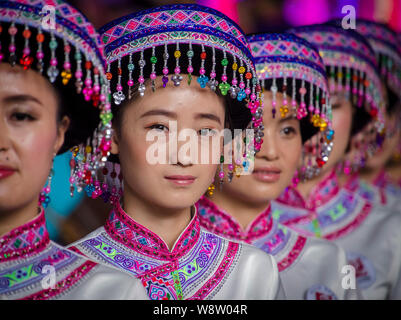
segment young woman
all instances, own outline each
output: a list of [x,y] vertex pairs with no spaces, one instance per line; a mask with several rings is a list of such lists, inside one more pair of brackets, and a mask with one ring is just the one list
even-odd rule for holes
[[[341,270],[347,264],[344,251],[334,244],[323,240],[304,237],[278,223],[270,207],[270,201],[278,197],[291,182],[301,158],[302,143],[322,129],[321,134],[330,143],[332,132],[330,127],[331,107],[317,97],[328,98],[328,90],[325,69],[318,52],[306,41],[294,35],[293,34],[260,34],[247,37],[255,60],[256,68],[264,89],[264,143],[255,160],[254,169],[251,174],[235,178],[221,189],[217,187],[213,195],[205,196],[197,203],[201,224],[210,231],[225,237],[252,244],[275,257],[277,262],[286,296],[290,299],[344,299],[356,292],[349,292],[342,287],[342,279],[344,275]],[[320,115],[315,127],[312,123],[312,115]],[[327,147],[322,144],[317,147],[328,155]],[[304,170],[310,171],[314,169],[307,164]]]
[[[104,96],[99,100],[95,96],[107,92],[107,83],[103,75],[103,63],[101,51],[97,47],[97,34],[93,32],[93,28],[77,10],[60,1],[52,8],[56,11],[54,28],[49,31],[42,30],[40,13],[46,1],[36,1],[34,5],[27,1],[1,1],[0,6],[0,40],[1,44],[0,63],[0,299],[147,299],[145,293],[139,282],[116,270],[98,264],[58,245],[50,240],[46,225],[44,208],[48,205],[52,173],[52,160],[56,154],[71,147],[74,143],[85,140],[99,123],[99,111],[104,115],[108,113]],[[99,151],[94,151],[92,157],[88,153],[86,165],[81,161],[77,163],[89,169],[100,164]],[[109,125],[105,123],[99,126],[95,137],[105,139]],[[82,80],[81,61],[87,67],[84,93],[80,88]],[[71,77],[75,70],[77,89]],[[70,61],[70,52],[75,54],[75,61]],[[84,123],[86,130],[77,130]],[[88,94],[89,88],[94,93]],[[92,147],[88,143],[87,150]]]
[[[374,53],[366,40],[354,31],[326,25],[316,25],[292,30],[295,34],[315,44],[318,49],[330,76],[329,83],[330,92],[332,97],[333,125],[335,132],[334,145],[329,160],[322,169],[321,173],[313,179],[299,184],[296,189],[290,188],[272,204],[272,208],[276,213],[282,223],[305,235],[316,236],[335,242],[346,250],[349,263],[354,266],[357,283],[366,299],[398,298],[400,294],[401,238],[400,231],[401,215],[376,206],[344,187],[348,176],[336,174],[336,165],[342,161],[344,153],[350,148],[350,137],[356,135],[370,119],[364,112],[375,118],[376,132],[380,132],[383,126],[382,99],[380,88],[380,79],[377,71]],[[344,168],[347,173],[350,168],[360,166],[360,158],[350,157],[353,162],[345,164]],[[358,148],[363,148],[370,141],[365,141]]]
[[364,169],[360,171],[359,175],[361,187],[357,190],[361,190],[360,194],[365,197],[374,201],[401,211],[399,197],[401,194],[401,190],[397,184],[397,179],[392,180],[390,176],[386,171],[386,165],[390,159],[399,142],[400,130],[401,102],[401,52],[396,33],[384,24],[362,20],[358,20],[358,31],[367,38],[375,52],[379,64],[381,77],[386,97],[386,112],[385,116],[386,130],[382,138],[384,140],[381,148],[368,160]]
[[[220,141],[213,146],[212,140],[226,127],[244,129],[251,119],[255,135],[247,146],[254,145],[256,150],[260,149],[262,130],[262,113],[258,98],[260,89],[245,36],[237,25],[219,12],[209,8],[195,5],[168,5],[140,12],[117,19],[101,29],[109,65],[107,76],[116,90],[113,94],[116,109],[112,147],[112,153],[118,155],[121,171],[112,166],[102,172],[109,180],[95,182],[95,195],[111,200],[114,205],[106,224],[75,244],[80,251],[98,261],[106,262],[140,279],[151,299],[274,299],[280,296],[280,282],[276,263],[272,257],[255,248],[219,237],[202,228],[194,205],[212,182],[221,156],[224,162],[223,146]],[[107,191],[107,181],[112,186],[111,195]],[[192,146],[185,142],[188,136]],[[248,150],[247,157],[254,154]],[[119,190],[120,180],[123,190]]]

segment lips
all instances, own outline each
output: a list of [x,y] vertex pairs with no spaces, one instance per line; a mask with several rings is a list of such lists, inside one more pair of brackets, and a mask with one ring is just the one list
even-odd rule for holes
[[186,186],[190,185],[195,182],[196,177],[188,175],[173,175],[169,176],[166,176],[165,179],[174,184],[180,186]]
[[279,180],[280,178],[281,170],[275,167],[261,167],[259,168],[255,168],[252,173],[253,176],[258,180],[264,182],[275,182]]
[[16,170],[10,167],[6,166],[0,166],[0,179],[3,179],[8,177],[15,173]]

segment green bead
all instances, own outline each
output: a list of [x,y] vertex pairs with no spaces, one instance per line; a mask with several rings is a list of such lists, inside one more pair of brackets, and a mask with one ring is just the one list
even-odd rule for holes
[[152,56],[150,60],[152,64],[156,64],[157,62],[157,57],[156,56]]
[[130,63],[131,64],[127,64],[129,65],[127,66],[129,71],[133,71],[134,69],[134,64]]
[[221,62],[222,66],[227,66],[228,64],[228,59],[224,58]]
[[80,52],[78,50],[75,54],[75,59],[77,60],[81,60],[82,56]]
[[52,49],[56,49],[58,45],[57,41],[53,40],[51,42],[50,40],[49,47]]
[[188,51],[187,52],[187,57],[192,58],[194,55],[194,51],[190,50]]
[[222,154],[220,158],[220,163],[224,163],[224,157]]

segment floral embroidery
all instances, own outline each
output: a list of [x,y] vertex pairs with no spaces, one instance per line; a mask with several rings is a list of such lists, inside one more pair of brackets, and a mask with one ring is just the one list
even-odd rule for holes
[[80,280],[92,270],[97,264],[91,261],[86,261],[79,267],[74,270],[65,278],[61,281],[57,282],[54,289],[49,288],[33,294],[20,300],[43,300],[52,298],[60,294],[68,289]]
[[[80,243],[77,247],[85,254],[98,257],[103,261],[111,264],[132,274],[140,279],[150,298],[156,300],[187,299],[200,290],[201,285],[209,283],[206,290],[202,291],[202,297],[214,294],[220,289],[217,284],[223,282],[233,262],[238,258],[239,250],[233,251],[233,244],[200,228],[199,218],[196,214],[178,240],[176,245],[170,253],[167,246],[157,235],[134,221],[121,209],[116,208],[111,213],[103,232]],[[179,253],[175,248],[181,249]]]
[[[273,215],[282,223],[287,226],[306,236],[315,236],[324,238],[329,240],[333,240],[348,234],[358,227],[365,219],[371,211],[372,205],[367,201],[354,194],[354,191],[359,185],[356,178],[352,177],[344,188],[338,189],[338,181],[335,175],[330,174],[327,179],[323,181],[313,194],[313,199],[309,201],[300,207],[294,207],[291,199],[287,205],[283,196],[280,197],[280,201],[273,201],[272,204]],[[298,198],[300,195],[295,189],[289,188],[285,195],[289,195],[288,199]],[[327,233],[326,230],[335,224],[336,228],[334,232]],[[324,198],[325,202],[318,203]],[[291,193],[297,194],[293,197]]]
[[174,247],[171,253],[163,240],[151,231],[133,220],[129,216],[125,214],[118,201],[116,207],[111,213],[105,225],[105,229],[113,239],[124,244],[132,249],[139,251],[146,255],[160,259],[169,260],[176,259],[186,254],[193,246],[199,238],[199,222],[195,214],[190,223]]
[[27,255],[33,255],[44,249],[49,243],[50,239],[45,224],[44,210],[42,208],[40,214],[33,220],[21,226],[14,229],[0,238],[0,263],[6,261],[14,260]]
[[[287,228],[275,222],[272,216],[270,206],[255,219],[245,231],[241,231],[241,226],[230,215],[219,208],[211,201],[203,196],[196,204],[200,215],[199,217],[202,226],[218,235],[227,236],[235,240],[242,240],[257,247],[270,254],[281,257],[284,256],[278,263],[280,272],[289,267],[296,259],[304,247],[306,240],[303,236],[298,236],[294,234]],[[297,238],[296,243],[292,248],[286,247],[292,234]]]

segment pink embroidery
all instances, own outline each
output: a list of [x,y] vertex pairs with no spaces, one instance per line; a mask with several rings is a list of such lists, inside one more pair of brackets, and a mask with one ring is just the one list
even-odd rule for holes
[[298,208],[314,209],[323,204],[328,202],[331,199],[336,196],[339,191],[339,184],[335,169],[333,169],[326,178],[325,178],[312,189],[310,193],[309,199],[304,199],[297,189],[290,187],[287,188],[285,192],[276,199],[277,202]]
[[18,259],[18,258],[39,253],[48,245],[50,241],[48,232],[45,223],[46,223],[43,209],[42,208],[40,214],[33,220],[23,225],[12,230],[0,238],[0,262]]
[[[142,254],[155,258],[163,260],[173,260],[178,259],[190,251],[190,250],[196,243],[200,235],[200,223],[196,212],[191,221],[182,234],[171,253],[165,243],[154,233],[150,230],[136,222],[124,212],[119,203],[117,202],[115,210],[111,211],[110,218],[114,213],[117,220],[125,227],[130,228],[131,234],[130,232],[131,237],[125,233],[120,232],[117,229],[115,220],[108,219],[105,224],[105,229],[110,236],[115,240]],[[144,238],[145,243],[140,243],[132,233],[138,234]],[[150,242],[151,244],[157,243],[160,248],[155,248],[148,244]]]
[[[239,239],[248,242],[250,242],[270,232],[273,226],[273,220],[271,216],[271,210],[270,206],[253,221],[245,231],[242,231],[239,223],[234,220],[232,216],[222,210],[214,203],[204,196],[202,196],[200,200],[196,204],[198,210],[202,209],[206,209],[206,216],[199,215],[199,219],[202,226],[214,233],[235,239]],[[226,223],[214,223],[209,220],[211,214],[218,217]]]
[[372,207],[372,204],[366,202],[360,213],[358,215],[353,221],[344,227],[330,234],[328,234],[322,237],[328,240],[334,240],[338,238],[346,235],[351,232],[359,226],[365,219],[371,211]]
[[292,265],[293,262],[297,259],[299,255],[302,251],[305,245],[307,240],[306,238],[302,236],[298,236],[297,240],[294,246],[291,250],[287,257],[286,257],[279,262],[277,263],[278,267],[278,271],[281,272],[287,268]]
[[42,300],[49,299],[58,295],[67,290],[85,276],[90,270],[98,264],[91,261],[87,261],[77,268],[70,273],[69,276],[58,282],[55,289],[51,289],[51,288],[44,290],[38,292],[28,296],[19,300]]
[[225,255],[222,261],[217,270],[211,278],[188,300],[202,300],[206,298],[212,291],[222,280],[228,271],[233,262],[235,258],[239,248],[239,243],[229,242],[227,250]]

